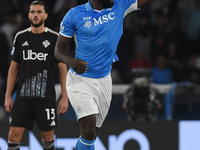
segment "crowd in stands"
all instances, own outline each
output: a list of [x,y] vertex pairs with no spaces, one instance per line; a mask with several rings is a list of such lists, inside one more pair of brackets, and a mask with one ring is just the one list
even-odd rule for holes
[[[115,83],[130,83],[132,79],[131,78],[131,70],[138,67],[147,68],[151,68],[156,66],[157,56],[162,55],[165,57],[166,61],[165,67],[171,70],[173,77],[172,82],[179,82],[187,80],[192,81],[199,83],[199,73],[200,69],[199,65],[200,47],[200,1],[196,0],[166,0],[162,1],[158,0],[154,0],[140,10],[136,12],[132,13],[125,18],[124,27],[124,32],[118,47],[118,54],[121,61],[117,62],[113,67],[114,73],[120,74],[113,77],[121,77],[119,78],[115,78]],[[166,81],[167,84],[170,81]]]
[[[189,81],[200,84],[200,0],[150,0],[152,1],[139,10],[132,13],[125,17],[123,34],[119,44],[117,53],[119,57],[120,61],[113,64],[112,75],[114,84],[129,84],[132,80],[132,75],[131,70],[134,68],[148,68],[152,69],[152,81],[159,84],[176,82]],[[12,44],[15,34],[19,31],[29,27],[30,25],[27,15],[29,9],[28,7],[33,0],[0,0],[0,70],[0,109],[3,109],[7,75],[9,64],[9,56],[12,48]],[[85,3],[89,0],[42,0],[46,5],[49,16],[46,22],[46,26],[58,32],[61,20],[68,10],[76,5]],[[158,79],[158,72],[162,74],[163,79]],[[74,49],[73,42],[70,47],[73,55]]]

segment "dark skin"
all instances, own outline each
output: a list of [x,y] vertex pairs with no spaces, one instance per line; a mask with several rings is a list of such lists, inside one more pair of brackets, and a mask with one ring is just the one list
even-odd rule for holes
[[[59,35],[56,45],[55,50],[55,57],[62,62],[68,64],[73,70],[79,74],[82,74],[87,71],[87,62],[84,61],[79,59],[76,59],[66,55],[66,48],[70,42],[71,38],[68,38],[61,35]],[[94,113],[93,115],[87,116],[83,118],[79,119],[79,123],[82,137],[87,140],[94,140],[97,136],[99,128],[96,127],[96,116]],[[90,0],[90,3],[93,9],[100,10],[104,9],[105,8],[110,8],[113,6],[114,2],[113,0]],[[137,0],[138,4],[138,8],[139,8],[149,1],[151,0]]]
[[[83,61],[84,60],[75,59],[66,55],[65,52],[66,48],[70,42],[71,38],[69,38],[59,35],[57,42],[55,51],[55,55],[60,61],[65,63],[69,65],[74,71],[80,74],[82,74],[87,71],[87,62]],[[113,0],[90,0],[91,5],[93,8],[94,9],[101,10],[107,6],[111,6],[112,7],[114,3]],[[149,1],[151,0],[138,0],[138,6],[139,8]],[[104,7],[105,3],[107,5]],[[107,3],[105,2],[110,1]]]

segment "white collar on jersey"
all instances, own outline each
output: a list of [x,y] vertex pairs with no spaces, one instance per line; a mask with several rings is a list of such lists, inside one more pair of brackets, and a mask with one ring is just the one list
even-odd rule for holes
[[[46,27],[44,32],[48,32],[48,28]],[[28,32],[31,32],[31,27],[29,27],[28,30]]]

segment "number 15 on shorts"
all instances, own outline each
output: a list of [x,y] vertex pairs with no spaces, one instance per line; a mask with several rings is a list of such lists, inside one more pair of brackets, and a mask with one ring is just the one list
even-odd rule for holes
[[54,120],[55,118],[55,108],[51,108],[50,110],[50,108],[46,108],[45,110],[47,114],[47,120]]

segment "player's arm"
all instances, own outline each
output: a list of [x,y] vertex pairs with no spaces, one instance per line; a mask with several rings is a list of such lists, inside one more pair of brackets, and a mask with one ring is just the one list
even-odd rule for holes
[[68,97],[66,89],[66,80],[67,72],[67,68],[66,64],[62,63],[58,63],[59,72],[60,78],[60,82],[62,93],[62,97],[59,103],[58,108],[58,114],[62,114],[66,112],[68,108]]
[[71,38],[66,37],[59,34],[55,48],[55,57],[60,61],[64,63],[69,65],[74,71],[80,74],[81,74],[87,71],[87,63],[84,61],[79,59],[75,59],[71,57],[66,54],[66,49],[71,39]]
[[11,97],[15,84],[17,80],[19,68],[19,64],[17,62],[13,61],[11,61],[11,66],[10,64],[7,80],[7,87],[5,97],[5,108],[6,112],[9,112],[9,114],[12,110],[13,105],[13,101]]
[[54,51],[55,56],[59,61],[64,63],[67,64],[69,63],[72,58],[71,57],[66,55],[66,49],[70,42],[71,38],[65,37],[59,34],[56,44],[55,49],[55,53]]
[[143,5],[150,1],[151,0],[137,0],[138,4],[138,8],[142,7]]
[[136,10],[140,9],[140,7],[141,7],[145,4],[151,0],[136,0],[136,2],[131,5],[126,11],[124,15],[124,17],[128,15],[130,13]]

